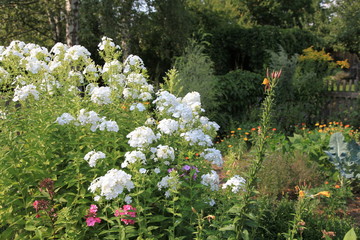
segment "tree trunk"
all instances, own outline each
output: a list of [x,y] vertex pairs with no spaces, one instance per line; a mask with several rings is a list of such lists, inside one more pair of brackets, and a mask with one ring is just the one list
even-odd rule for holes
[[67,45],[72,46],[77,45],[79,44],[78,40],[79,20],[79,0],[66,0],[66,37]]

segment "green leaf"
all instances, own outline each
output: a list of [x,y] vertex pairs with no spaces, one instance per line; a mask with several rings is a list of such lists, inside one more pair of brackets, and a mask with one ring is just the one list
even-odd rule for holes
[[235,231],[235,225],[233,224],[229,224],[231,225],[228,225],[219,229],[221,231]]
[[357,238],[357,236],[354,230],[354,228],[351,228],[346,234],[343,239],[344,240],[356,240]]

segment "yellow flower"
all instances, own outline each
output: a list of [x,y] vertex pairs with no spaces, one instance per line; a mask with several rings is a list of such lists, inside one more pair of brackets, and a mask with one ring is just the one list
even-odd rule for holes
[[315,126],[319,126],[319,123],[316,123]]
[[322,191],[314,195],[314,197],[317,196],[321,196],[330,197],[330,192],[328,191]]
[[245,136],[244,141],[248,141],[248,137],[247,139]]
[[268,84],[269,86],[270,82],[268,78],[264,78],[263,83],[262,84],[267,86]]
[[231,131],[232,134],[236,132],[235,131]]
[[299,198],[304,198],[305,196],[305,192],[302,190],[300,190],[299,193]]

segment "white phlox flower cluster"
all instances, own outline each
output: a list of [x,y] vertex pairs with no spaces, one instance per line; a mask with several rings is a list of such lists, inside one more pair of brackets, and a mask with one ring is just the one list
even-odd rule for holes
[[60,42],[59,42],[55,44],[50,51],[50,53],[52,53],[56,55],[65,54],[66,52],[69,48],[67,45]]
[[132,197],[127,195],[126,195],[124,199],[124,200],[127,204],[131,204],[132,202]]
[[97,104],[102,105],[108,104],[112,103],[111,96],[111,88],[109,87],[95,87],[91,90],[90,95],[91,93],[91,101]]
[[32,95],[33,96],[35,100],[39,100],[39,93],[36,89],[36,86],[32,84],[27,85],[22,87],[17,86],[15,90],[13,99],[12,100],[16,102],[17,101],[23,101],[30,95]]
[[122,67],[121,63],[117,60],[114,60],[110,62],[106,62],[103,67],[101,72],[104,74],[109,72],[110,73],[112,74],[110,75],[116,74],[120,74],[122,69]]
[[225,189],[229,187],[231,187],[231,191],[234,193],[238,193],[240,190],[244,190],[244,185],[245,187],[246,180],[238,175],[234,175],[233,177],[229,179],[226,183],[222,185],[222,188]]
[[118,49],[120,50],[121,48],[120,46],[115,44],[113,41],[113,39],[105,36],[104,37],[103,35],[102,40],[98,45],[98,49],[101,50],[106,50],[104,49],[108,46],[113,48]]
[[143,61],[139,56],[130,54],[124,62],[124,67],[123,72],[126,73],[130,72],[132,70],[137,69],[141,69],[145,70],[146,69],[144,65]]
[[46,62],[38,59],[34,57],[29,56],[21,59],[20,63],[25,66],[25,69],[33,74],[36,74],[40,72],[41,71],[47,72],[51,70],[50,69]]
[[69,78],[70,82],[76,84],[74,85],[83,84],[84,82],[84,77],[82,73],[78,71],[70,71],[68,75],[68,80]]
[[122,168],[126,168],[129,164],[132,164],[136,162],[141,162],[144,166],[146,163],[146,157],[144,153],[140,151],[132,151],[130,152],[126,152],[125,155],[125,160],[121,165]]
[[85,47],[78,45],[74,45],[66,50],[65,55],[65,60],[68,61],[75,61],[81,59],[85,59],[85,60],[89,58],[91,54]]
[[167,198],[171,196],[171,191],[175,191],[180,187],[181,183],[179,180],[180,179],[176,176],[169,175],[162,178],[160,182],[157,183],[157,186],[159,190],[165,189],[169,189],[165,191],[165,197]]
[[90,167],[95,167],[96,165],[97,160],[100,159],[104,159],[106,156],[103,152],[99,151],[97,152],[94,150],[89,152],[84,156],[84,160],[88,161]]
[[41,90],[48,92],[48,94],[53,95],[55,92],[55,90],[60,89],[62,86],[59,81],[55,80],[54,76],[53,76],[49,74],[45,74],[43,79],[40,84],[40,86],[39,86]]
[[162,114],[169,115],[175,118],[177,118],[181,120],[181,121],[188,122],[192,120],[194,116],[193,111],[190,106],[185,103],[181,103],[181,98],[177,98],[172,94],[166,91],[161,91],[157,93],[158,97],[152,102],[156,104],[156,109]]
[[212,170],[211,169],[211,173],[205,174],[201,176],[202,180],[201,179],[201,184],[202,184],[209,187],[213,191],[217,191],[219,188],[219,177],[216,171]]
[[196,144],[200,146],[211,146],[213,145],[211,137],[203,132],[201,129],[194,129],[184,133],[179,134],[187,141],[190,142],[190,145],[194,145]]
[[145,121],[145,125],[155,125],[156,124],[156,120],[153,118],[149,118]]
[[207,148],[199,155],[202,157],[206,160],[210,161],[213,164],[217,165],[221,167],[223,163],[223,161],[221,151],[214,148]]
[[151,152],[154,154],[151,157],[155,162],[159,160],[160,159],[165,160],[169,160],[173,161],[175,158],[175,151],[172,147],[164,145],[160,145],[155,148],[151,148]]
[[105,117],[100,117],[96,112],[92,111],[86,112],[86,110],[82,108],[76,120],[72,115],[68,113],[64,113],[59,117],[57,118],[56,122],[61,125],[68,124],[72,122],[77,126],[82,125],[82,126],[86,125],[91,124],[90,131],[95,132],[98,128],[101,132],[102,131],[106,130],[110,132],[118,132],[119,128],[116,122],[111,120],[107,121]]
[[129,110],[130,108],[130,112],[131,111],[137,110],[141,112],[146,110],[146,106],[145,108],[144,104],[140,103],[134,103],[130,106]]
[[123,193],[126,188],[129,192],[135,187],[133,182],[131,180],[132,176],[121,170],[113,169],[111,169],[103,176],[97,178],[93,181],[92,182],[89,188],[89,190],[93,193],[95,193],[98,188],[100,189],[100,196],[105,196],[106,200],[110,200],[117,197],[118,195]]
[[57,118],[55,122],[56,122],[61,125],[69,124],[71,121],[75,121],[76,120],[71,114],[67,113],[63,113],[60,117]]
[[121,74],[111,74],[108,78],[108,83],[111,88],[115,90],[118,90],[118,87],[122,87],[121,88],[125,86],[125,82],[126,78],[125,75]]
[[160,121],[157,127],[160,131],[160,132],[165,134],[170,135],[174,133],[179,129],[179,125],[178,121],[171,119],[164,119]]
[[142,148],[148,146],[157,140],[159,137],[155,135],[152,129],[148,127],[144,126],[142,126],[135,129],[135,130],[129,133],[126,137],[129,138],[128,144],[132,147],[137,147]]
[[221,128],[220,127],[216,122],[210,121],[209,120],[207,117],[201,116],[199,119],[203,129],[206,130],[213,131],[217,131]]
[[187,93],[182,100],[182,103],[185,104],[191,108],[193,112],[204,111],[201,107],[200,94],[197,92],[189,92],[191,93]]

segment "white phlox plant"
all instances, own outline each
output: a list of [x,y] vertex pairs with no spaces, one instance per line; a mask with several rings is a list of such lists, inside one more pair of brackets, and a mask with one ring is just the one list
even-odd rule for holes
[[118,195],[123,193],[126,188],[129,192],[135,187],[133,182],[131,180],[132,176],[121,170],[113,169],[111,169],[103,176],[97,178],[93,181],[92,181],[90,186],[89,189],[92,193],[95,193],[99,188],[100,190],[100,196],[105,196],[106,200],[110,200],[116,198]]
[[238,175],[234,175],[233,177],[229,179],[226,183],[222,185],[222,188],[225,189],[229,187],[230,187],[232,192],[234,193],[238,193],[239,191],[244,189],[246,181],[246,180]]
[[96,165],[96,163],[98,159],[102,159],[106,158],[106,156],[103,152],[99,151],[97,152],[94,150],[89,152],[84,156],[84,160],[88,161],[90,167],[95,167]]

